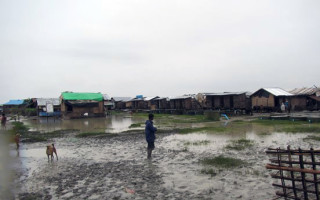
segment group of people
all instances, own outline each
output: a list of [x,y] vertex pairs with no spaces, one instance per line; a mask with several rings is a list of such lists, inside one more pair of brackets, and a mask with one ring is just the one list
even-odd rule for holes
[[290,112],[289,105],[289,103],[287,99],[286,101],[281,103],[281,107],[280,107],[282,112]]

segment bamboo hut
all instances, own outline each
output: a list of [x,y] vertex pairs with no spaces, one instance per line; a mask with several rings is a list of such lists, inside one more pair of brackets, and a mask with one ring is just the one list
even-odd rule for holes
[[290,100],[291,105],[291,109],[294,111],[311,110],[319,110],[320,108],[320,89],[315,87],[313,88],[307,88],[303,87],[305,88],[297,88],[290,91],[293,95]]
[[39,117],[57,116],[60,116],[61,114],[61,106],[59,98],[37,98],[37,113]]
[[27,104],[26,104],[25,100],[20,100],[20,99],[18,100],[11,100],[8,102],[4,104],[3,105],[3,113],[8,114],[19,115],[23,114],[22,113],[25,109]]
[[79,93],[67,92],[63,92],[60,97],[61,105],[61,113],[63,118],[66,119],[80,118],[87,117],[104,117],[105,115],[104,106],[103,95],[100,93]]
[[113,101],[114,107],[111,109],[122,110],[127,109],[131,109],[132,105],[131,106],[131,102],[128,102],[133,98],[129,97],[112,97],[111,100],[112,103]]
[[219,110],[240,110],[247,111],[251,110],[251,104],[250,93],[248,92],[225,92],[223,93],[201,93],[197,95],[198,101],[200,102],[204,109]]
[[169,105],[169,99],[165,97],[157,97],[155,98],[150,101],[150,109],[153,110],[165,110],[170,108]]
[[252,109],[258,111],[256,110],[275,111],[280,111],[280,108],[281,104],[289,100],[292,95],[292,94],[280,88],[261,88],[255,92],[251,95]]
[[170,109],[177,110],[189,111],[192,110],[198,110],[202,108],[198,101],[196,100],[195,95],[182,95],[184,96],[179,96],[168,98],[170,99],[169,101]]
[[141,95],[137,95],[137,96],[129,101],[132,105],[131,109],[134,110],[145,110],[149,109],[149,102],[147,102],[151,99],[150,98],[144,97]]

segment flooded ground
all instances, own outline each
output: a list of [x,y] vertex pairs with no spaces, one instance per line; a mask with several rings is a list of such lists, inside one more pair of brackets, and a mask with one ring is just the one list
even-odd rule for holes
[[[251,122],[254,118],[240,118],[215,122],[200,121],[182,116],[155,116],[155,126],[160,129],[155,143],[156,147],[151,160],[146,159],[146,144],[143,129],[146,116],[114,115],[106,118],[84,119],[72,120],[22,119],[24,123],[31,127],[32,131],[48,132],[62,130],[74,130],[60,137],[50,139],[46,142],[22,143],[20,148],[17,152],[13,143],[9,147],[9,170],[13,175],[13,183],[9,185],[10,190],[6,195],[6,199],[272,199],[275,193],[269,171],[264,168],[269,159],[265,153],[267,147],[277,147],[286,148],[287,144],[294,148],[308,148],[313,147],[317,149],[318,141],[305,139],[317,133],[291,133],[283,132],[281,128],[289,125],[267,125]],[[231,168],[224,168],[213,166],[208,166],[201,163],[201,159],[217,157],[221,156],[240,159],[246,164]],[[45,153],[46,144],[55,143],[59,158],[49,162]],[[239,149],[228,148],[232,142],[242,139],[252,141],[252,145]],[[75,137],[82,132],[100,132],[111,133],[113,137],[101,135],[90,137]],[[187,133],[181,133],[182,129],[193,129]],[[301,126],[312,126],[307,123]],[[135,124],[134,128],[130,128],[131,124]]]

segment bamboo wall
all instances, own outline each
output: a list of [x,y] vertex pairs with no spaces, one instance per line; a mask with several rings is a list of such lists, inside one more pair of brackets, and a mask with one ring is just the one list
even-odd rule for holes
[[264,97],[254,96],[251,97],[252,105],[252,107],[260,107],[262,105],[264,107],[275,107],[275,100],[274,95],[270,94],[268,98]]
[[[207,96],[205,102],[205,108],[210,109],[251,109],[251,99],[249,98],[247,98],[246,94],[242,94],[238,95],[234,95],[216,96]],[[231,104],[231,99],[233,99],[233,107]],[[221,103],[221,98],[224,101],[222,102]]]
[[61,105],[61,110],[63,118],[68,119],[76,118],[80,118],[85,117],[84,114],[87,113],[88,113],[88,117],[100,117],[105,116],[104,107],[104,102],[102,101],[100,102],[98,102],[98,106],[94,107],[80,107],[72,106],[72,111],[68,111],[67,108],[67,107],[64,102]]
[[291,110],[295,111],[299,111],[304,110],[307,108],[307,97],[303,96],[295,96],[297,97],[292,97],[290,101],[291,106]]

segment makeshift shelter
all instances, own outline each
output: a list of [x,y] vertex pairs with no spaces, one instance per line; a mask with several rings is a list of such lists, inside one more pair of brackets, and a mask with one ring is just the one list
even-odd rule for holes
[[149,104],[149,108],[152,110],[165,110],[170,108],[169,105],[169,99],[166,97],[156,97],[152,99],[151,99]]
[[4,104],[3,105],[3,113],[10,114],[18,114],[18,115],[22,113],[25,109],[27,104],[26,105],[25,100],[10,100],[10,101]]
[[125,109],[130,109],[131,107],[131,102],[128,102],[133,98],[129,97],[112,97],[111,100],[113,102],[114,106],[112,109],[122,110]]
[[247,111],[251,110],[251,105],[250,92],[225,92],[221,93],[202,93],[197,95],[198,100],[205,109],[220,110],[227,110],[225,109],[232,110],[243,110]]
[[292,95],[292,94],[280,88],[261,88],[252,94],[251,97],[252,106],[253,110],[257,110],[276,111],[280,111],[280,108],[281,104],[289,100]]
[[290,91],[293,95],[290,100],[291,105],[291,109],[294,111],[311,110],[319,110],[320,108],[320,89],[315,87],[311,88],[307,88],[303,87],[305,88],[296,88]]
[[66,119],[78,118],[87,117],[103,117],[105,116],[103,96],[101,93],[79,93],[67,92],[63,92],[60,97],[61,105],[61,113],[63,118]]
[[108,97],[110,96],[106,94],[103,94],[104,106],[105,111],[107,111],[113,109],[114,107],[115,106],[113,100],[112,102],[112,98]]
[[60,116],[61,114],[61,106],[59,98],[37,98],[37,112],[39,117],[57,116]]
[[182,110],[186,111],[189,110],[196,110],[201,109],[201,106],[197,100],[196,101],[195,95],[185,95],[181,96],[171,97],[169,99],[170,109],[178,110]]
[[130,101],[132,105],[131,109],[134,110],[147,110],[148,108],[148,101],[147,97],[143,97],[142,95],[137,95],[136,97],[130,100]]

